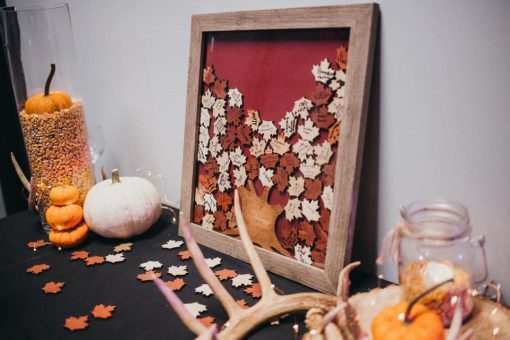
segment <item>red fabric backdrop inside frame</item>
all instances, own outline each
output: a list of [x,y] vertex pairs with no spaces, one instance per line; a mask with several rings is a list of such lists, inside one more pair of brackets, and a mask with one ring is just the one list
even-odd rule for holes
[[244,109],[253,108],[259,110],[261,120],[273,120],[275,124],[281,120],[287,111],[291,111],[295,101],[309,95],[315,83],[311,68],[325,58],[332,62],[336,59],[336,50],[340,45],[348,46],[349,29],[343,28],[331,29],[255,31],[221,32],[209,33],[205,35],[206,47],[204,65],[214,65],[217,75],[223,79],[227,79],[233,88],[237,87],[244,96]]

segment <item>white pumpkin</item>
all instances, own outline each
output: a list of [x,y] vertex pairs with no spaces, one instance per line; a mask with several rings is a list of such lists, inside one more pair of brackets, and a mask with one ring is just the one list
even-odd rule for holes
[[117,169],[112,170],[112,179],[108,179],[94,185],[89,191],[86,197],[83,209],[85,221],[92,231],[104,237],[111,238],[128,238],[145,232],[155,223],[160,216],[162,209],[160,196],[158,191],[152,183],[146,179],[139,177],[119,177],[119,173]]

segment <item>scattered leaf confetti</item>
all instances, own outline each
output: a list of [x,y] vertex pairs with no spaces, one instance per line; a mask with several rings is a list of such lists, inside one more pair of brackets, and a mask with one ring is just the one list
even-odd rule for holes
[[31,273],[35,275],[38,275],[44,271],[48,270],[52,267],[50,265],[46,264],[39,264],[31,267],[26,270],[27,273]]
[[227,269],[223,269],[221,270],[215,271],[215,275],[217,276],[219,280],[223,281],[229,279],[235,278],[238,275],[236,271],[234,270]]
[[93,310],[91,312],[94,317],[98,319],[107,319],[111,317],[112,317],[112,312],[114,312],[116,308],[116,306],[115,305],[111,305],[105,306],[104,304],[100,304],[95,306]]
[[191,257],[191,252],[188,250],[184,250],[186,251],[182,251],[178,253],[179,258],[183,261],[186,260],[190,259]]
[[34,241],[30,242],[27,243],[27,247],[34,249],[32,250],[37,250],[35,249],[46,246],[48,243],[41,239],[41,240]]
[[221,259],[220,257],[216,257],[214,258],[206,258],[205,260],[207,264],[210,268],[213,268],[221,264]]
[[125,261],[125,258],[123,253],[118,253],[116,254],[110,254],[105,257],[105,259],[106,261],[111,263],[114,264],[116,263]]
[[105,258],[101,256],[92,256],[85,259],[85,261],[87,266],[92,266],[97,264],[101,264],[105,262]]
[[214,324],[215,318],[211,316],[209,316],[205,317],[196,319],[203,324],[206,328],[208,328]]
[[162,263],[158,261],[148,261],[143,263],[138,266],[146,271],[152,271],[153,269],[157,269],[162,267]]
[[176,279],[165,282],[166,286],[174,291],[178,291],[187,283],[181,278],[176,278]]
[[88,327],[88,316],[82,316],[78,317],[70,317],[65,320],[65,322],[64,327],[72,331],[78,330],[82,330]]
[[51,282],[46,283],[44,287],[41,289],[47,294],[55,294],[60,292],[62,288],[65,284],[64,282],[57,282],[49,281]]
[[79,260],[83,260],[85,259],[89,256],[89,252],[84,250],[80,250],[82,251],[75,251],[71,253],[71,261]]
[[246,293],[254,298],[260,298],[262,295],[261,287],[260,283],[254,283],[252,286],[245,289],[244,290]]
[[141,282],[152,281],[154,280],[154,277],[161,277],[161,273],[158,272],[148,271],[147,272],[137,275],[137,279],[141,281]]
[[239,307],[241,307],[243,309],[247,309],[250,307],[247,304],[246,300],[244,299],[240,299],[235,301]]
[[232,280],[232,286],[237,288],[241,286],[248,286],[252,285],[252,283],[253,275],[249,274],[240,274],[230,280]]
[[185,265],[177,266],[173,265],[168,268],[168,274],[175,276],[183,276],[187,274],[188,273],[187,268],[187,266]]
[[202,285],[196,288],[195,287],[195,292],[198,293],[202,294],[202,295],[207,297],[212,295],[213,293],[213,292],[208,284],[202,284]]
[[115,253],[116,252],[130,251],[132,249],[133,243],[124,243],[117,245],[114,249]]
[[194,303],[190,303],[184,304],[184,307],[196,318],[203,312],[207,311],[207,307],[204,305],[197,302],[192,302]]

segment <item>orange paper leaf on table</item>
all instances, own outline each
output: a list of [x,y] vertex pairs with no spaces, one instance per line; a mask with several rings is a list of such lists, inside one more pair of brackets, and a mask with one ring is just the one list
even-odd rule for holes
[[45,284],[45,286],[41,289],[47,294],[55,294],[60,292],[62,287],[66,284],[63,282],[54,282],[52,281]]
[[304,198],[308,199],[309,200],[315,200],[319,198],[319,197],[322,193],[322,184],[320,179],[314,179],[316,180],[310,179],[305,179],[305,187]]
[[300,161],[298,157],[293,153],[289,152],[286,152],[282,157],[280,161],[280,166],[290,175],[294,170],[300,166]]
[[219,230],[223,231],[227,229],[227,220],[224,212],[222,211],[216,211],[214,214],[215,221],[214,222],[214,227]]
[[310,223],[306,221],[301,221],[298,232],[298,238],[306,243],[307,246],[312,246],[315,239],[315,233],[313,224]]
[[181,278],[176,278],[176,279],[165,282],[166,286],[174,291],[178,291],[187,283]]
[[87,257],[85,260],[87,266],[92,266],[97,264],[101,264],[105,262],[105,258],[101,256],[90,256],[92,257]]
[[243,299],[240,299],[235,301],[239,307],[241,307],[243,309],[247,309],[250,307],[246,304],[248,303]]
[[161,277],[161,273],[152,271],[147,271],[147,272],[137,275],[137,279],[141,281],[141,282],[152,281],[153,281],[155,277]]
[[130,251],[132,249],[133,243],[122,243],[115,247],[114,250],[115,252]]
[[252,286],[245,289],[243,291],[250,295],[254,298],[260,298],[262,295],[261,287],[260,283],[254,283]]
[[75,252],[71,253],[71,257],[70,259],[71,261],[78,260],[83,260],[89,257],[89,252],[83,250],[81,251],[73,251]]
[[213,84],[216,78],[214,68],[212,65],[205,67],[203,74],[203,82],[208,85]]
[[333,164],[328,164],[324,166],[322,172],[322,180],[325,186],[332,186],[334,182],[335,170],[335,165]]
[[347,67],[347,60],[348,54],[347,50],[345,46],[340,46],[342,47],[337,48],[336,55],[336,62],[340,69],[345,71]]
[[260,159],[262,164],[267,168],[274,168],[276,164],[279,160],[279,155],[275,153],[267,153],[263,155],[262,155]]
[[223,80],[217,79],[211,87],[212,93],[218,98],[223,99],[226,97],[227,91],[226,93],[227,88],[227,84],[228,84],[227,80]]
[[275,184],[278,191],[283,192],[284,192],[286,188],[287,188],[289,183],[288,180],[289,180],[288,175],[283,168],[279,167],[276,171],[276,173],[272,178],[273,183]]
[[214,272],[218,279],[222,281],[229,279],[235,278],[238,275],[236,271],[235,270],[223,269]]
[[328,129],[335,121],[335,117],[334,115],[329,113],[327,108],[324,105],[317,110],[314,110],[311,115],[312,120],[315,124],[318,127],[322,129]]
[[65,322],[64,327],[72,331],[85,329],[89,326],[88,323],[88,316],[82,316],[78,317],[70,317],[65,320]]
[[43,239],[27,243],[27,247],[34,249],[34,250],[38,248],[46,246],[47,244]]
[[184,250],[186,251],[182,251],[178,253],[179,258],[183,261],[186,260],[190,259],[191,257],[191,252],[188,250]]
[[94,317],[100,319],[107,319],[111,317],[112,317],[112,312],[114,312],[116,308],[116,306],[115,305],[111,305],[105,306],[104,304],[100,304],[95,306],[93,310],[91,312]]
[[233,202],[231,196],[227,193],[219,193],[216,198],[216,202],[217,206],[221,207],[223,211],[227,211],[232,204]]
[[328,134],[327,141],[332,145],[336,144],[339,140],[340,136],[340,122],[336,122],[334,125],[329,128]]
[[215,318],[211,316],[207,316],[207,317],[198,318],[197,320],[203,324],[206,328],[208,328],[212,325],[214,324]]
[[37,275],[43,272],[44,271],[48,270],[52,267],[50,265],[46,264],[39,264],[31,267],[26,270],[27,273],[31,273],[35,275]]
[[332,90],[328,87],[327,87],[320,83],[317,83],[313,89],[312,92],[311,96],[314,103],[318,106],[327,104],[332,95]]

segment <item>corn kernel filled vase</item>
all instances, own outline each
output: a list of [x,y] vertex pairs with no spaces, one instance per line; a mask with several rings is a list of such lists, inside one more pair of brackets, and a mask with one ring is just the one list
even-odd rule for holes
[[71,185],[77,188],[80,194],[77,204],[83,205],[86,194],[95,182],[89,147],[83,104],[77,86],[74,45],[69,10],[66,4],[46,6],[21,6],[1,8],[1,32],[8,60],[22,131],[31,171],[33,196],[35,200],[35,206],[41,216],[44,228],[49,230],[45,220],[45,212],[51,204],[48,194],[52,187],[63,185]]

